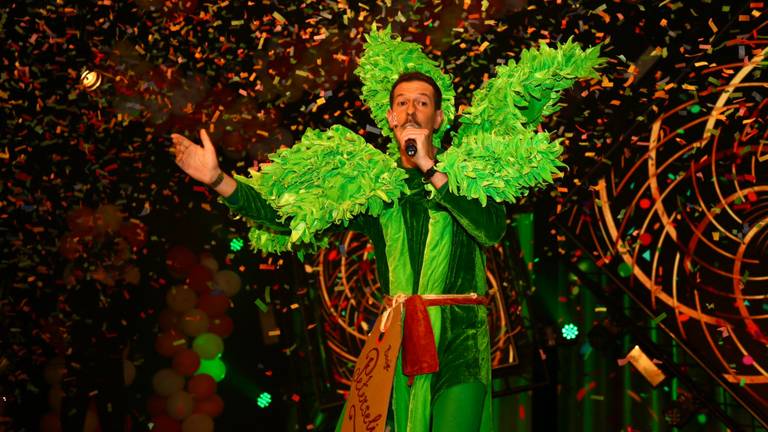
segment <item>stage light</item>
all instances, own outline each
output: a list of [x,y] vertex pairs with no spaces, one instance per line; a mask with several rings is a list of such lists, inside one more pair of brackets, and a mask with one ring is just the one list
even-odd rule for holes
[[260,408],[265,408],[270,405],[272,399],[271,395],[267,392],[262,392],[259,396],[257,400],[257,403]]
[[577,326],[572,323],[567,323],[569,324],[564,325],[561,330],[563,337],[567,340],[572,340],[576,338],[578,336],[579,332]]
[[100,72],[86,69],[83,69],[81,73],[80,80],[82,86],[88,91],[92,91],[98,88],[102,81],[102,76]]
[[243,248],[244,242],[241,238],[235,238],[231,240],[230,244],[230,248],[233,252],[237,252]]

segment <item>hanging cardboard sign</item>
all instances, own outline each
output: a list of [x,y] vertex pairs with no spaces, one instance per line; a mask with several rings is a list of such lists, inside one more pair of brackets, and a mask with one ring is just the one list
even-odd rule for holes
[[[402,338],[402,304],[398,304],[387,313],[382,314],[377,320],[358,359],[353,376],[341,430],[345,432],[379,432],[384,431],[392,388],[393,379]],[[382,333],[382,320],[386,322]]]

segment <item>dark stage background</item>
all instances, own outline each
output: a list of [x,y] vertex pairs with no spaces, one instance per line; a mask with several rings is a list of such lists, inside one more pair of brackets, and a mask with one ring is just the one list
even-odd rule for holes
[[[564,107],[542,125],[564,142],[565,176],[508,208],[509,227],[502,245],[489,251],[489,276],[504,298],[494,311],[498,333],[509,332],[493,376],[496,430],[567,431],[768,430],[766,235],[768,132],[766,125],[767,3],[760,1],[457,1],[354,2],[89,0],[79,1],[7,1],[0,5],[0,125],[2,276],[0,280],[0,431],[56,430],[58,420],[69,430],[106,430],[175,430],[164,415],[166,401],[152,394],[170,385],[155,374],[173,364],[170,355],[193,342],[171,331],[181,317],[164,309],[207,294],[201,286],[215,274],[238,275],[242,284],[217,278],[232,304],[206,296],[205,310],[217,311],[216,331],[223,336],[224,375],[205,407],[180,398],[173,406],[184,411],[188,405],[215,418],[216,431],[331,430],[343,399],[344,356],[329,347],[335,342],[353,348],[358,341],[336,328],[323,296],[348,278],[337,270],[343,260],[371,269],[363,238],[352,252],[345,237],[317,257],[261,256],[247,248],[247,226],[175,166],[169,150],[172,131],[196,138],[200,127],[208,128],[224,169],[242,174],[282,146],[291,146],[308,129],[344,124],[381,149],[386,146],[359,98],[361,82],[353,75],[366,33],[375,22],[419,44],[454,77],[457,107],[468,104],[474,90],[523,49],[573,38],[585,46],[603,43],[603,79],[578,83],[563,94]],[[655,387],[625,358],[636,345],[665,376]],[[352,285],[354,294],[365,292],[365,284]]]

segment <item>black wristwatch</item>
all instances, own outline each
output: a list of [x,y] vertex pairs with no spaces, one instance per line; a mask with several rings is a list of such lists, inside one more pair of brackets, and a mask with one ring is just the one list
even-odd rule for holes
[[432,166],[423,173],[423,177],[424,181],[429,181],[436,173],[437,172],[435,168],[436,164],[435,162]]

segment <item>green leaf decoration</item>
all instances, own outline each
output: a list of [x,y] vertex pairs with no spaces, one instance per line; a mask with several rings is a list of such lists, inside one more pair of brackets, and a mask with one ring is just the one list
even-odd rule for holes
[[402,41],[399,36],[392,34],[390,25],[386,29],[380,30],[373,29],[367,36],[363,54],[355,71],[362,82],[362,99],[370,107],[372,118],[385,136],[392,138],[387,151],[392,158],[399,158],[399,151],[386,117],[387,111],[390,107],[389,96],[392,86],[401,75],[407,72],[421,72],[435,80],[442,93],[442,108],[444,120],[441,126],[433,135],[433,142],[436,147],[440,147],[441,138],[452,123],[455,113],[454,100],[455,92],[452,85],[452,77],[442,72],[437,63],[425,55],[418,44]]
[[542,43],[538,49],[528,49],[523,51],[518,62],[512,60],[496,69],[496,76],[488,81],[474,93],[471,106],[464,110],[461,117],[457,145],[465,141],[464,136],[491,132],[502,135],[510,135],[521,133],[523,129],[532,130],[538,126],[543,116],[551,115],[560,109],[558,102],[562,90],[568,88],[578,79],[591,78],[600,78],[595,68],[601,66],[606,59],[599,57],[600,45],[584,50],[570,38],[565,44],[558,43],[554,49]]
[[497,201],[515,202],[532,188],[552,182],[552,178],[564,164],[558,160],[563,150],[560,139],[551,142],[548,134],[534,132],[543,117],[559,110],[558,101],[562,91],[579,79],[600,77],[595,70],[607,59],[599,57],[600,45],[583,50],[570,39],[553,49],[543,43],[538,49],[523,50],[517,63],[512,60],[497,68],[495,77],[487,81],[473,96],[472,105],[462,113],[460,129],[454,136],[454,145],[441,156],[437,169],[449,175],[449,191],[473,198],[478,198],[484,205],[489,197]]
[[287,222],[291,230],[290,235],[279,234],[254,225],[249,236],[253,248],[269,252],[280,252],[295,249],[295,245],[309,245],[311,249],[322,242],[317,240],[317,236],[334,224],[346,226],[354,216],[364,213],[377,217],[387,205],[395,205],[399,196],[408,190],[405,181],[407,174],[390,158],[366,143],[362,137],[341,125],[334,125],[326,132],[308,129],[300,141],[289,149],[282,149],[270,155],[271,163],[260,172],[251,171],[251,178],[237,176],[238,179],[253,186],[278,213],[280,222]]
[[262,227],[252,222],[248,224],[251,226],[248,234],[250,247],[251,245],[252,250],[268,254],[273,253],[279,254],[288,251],[292,251],[296,253],[301,261],[304,255],[317,253],[321,249],[328,247],[329,243],[329,236],[324,234],[319,234],[312,238],[309,243],[305,243],[297,245],[290,241],[290,235],[279,233]]
[[552,182],[552,175],[560,172],[558,168],[566,166],[558,160],[563,150],[559,140],[551,141],[548,134],[524,130],[514,135],[499,135],[483,132],[465,136],[465,142],[460,146],[453,146],[442,155],[436,169],[447,174],[449,191],[456,194],[478,199],[485,205],[489,197],[498,202],[505,201],[513,203],[534,187]]

